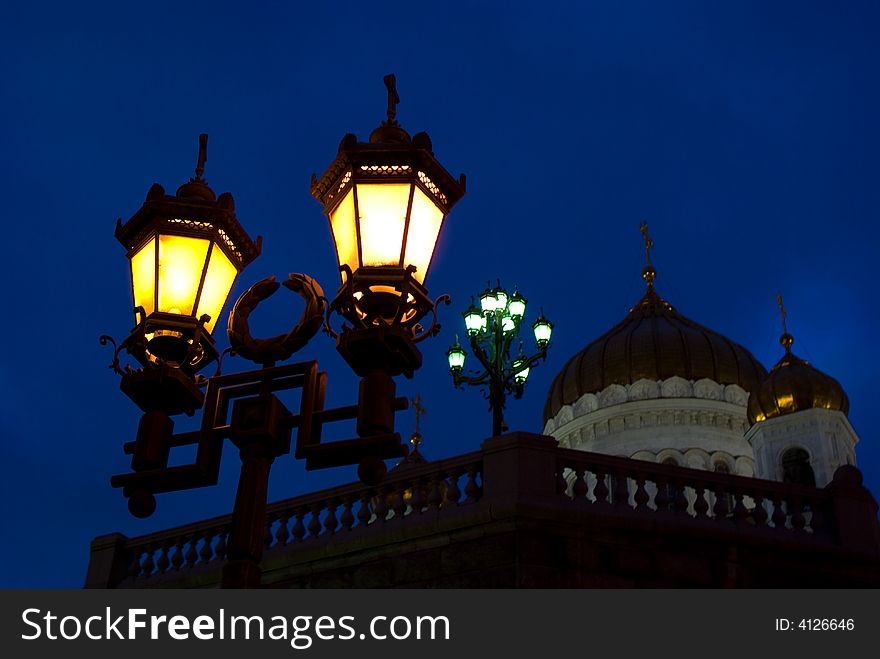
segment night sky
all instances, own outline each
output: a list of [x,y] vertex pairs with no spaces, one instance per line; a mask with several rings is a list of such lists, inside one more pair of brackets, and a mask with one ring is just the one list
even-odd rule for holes
[[[795,353],[840,380],[851,400],[850,420],[861,438],[856,457],[871,491],[880,495],[880,453],[874,426],[878,357],[876,277],[880,118],[880,15],[877,3],[773,2],[365,3],[211,3],[194,9],[189,3],[32,4],[0,9],[0,183],[4,231],[0,382],[0,501],[0,587],[82,586],[91,537],[113,531],[135,535],[231,511],[240,461],[228,445],[218,486],[161,496],[155,516],[134,520],[108,477],[130,469],[121,444],[134,438],[140,411],[120,392],[99,334],[125,338],[133,323],[127,260],[113,234],[116,218],[129,219],[155,181],[171,193],[194,173],[199,132],[211,134],[205,177],[216,192],[232,191],[239,220],[252,236],[264,236],[263,255],[242,274],[231,296],[267,275],[308,272],[331,294],[339,284],[328,222],[309,193],[310,174],[324,172],[347,131],[364,140],[385,116],[384,74],[396,72],[401,101],[397,117],[410,134],[428,130],[438,159],[452,174],[467,173],[467,193],[445,223],[427,283],[432,294],[451,293],[440,336],[421,344],[425,364],[413,380],[399,380],[399,395],[421,394],[428,412],[422,425],[424,455],[436,459],[476,449],[492,428],[486,402],[476,389],[454,390],[446,369],[445,350],[464,329],[459,314],[491,277],[529,298],[529,324],[541,306],[556,326],[548,363],[533,370],[523,400],[508,403],[509,427],[540,433],[544,399],[551,380],[569,357],[622,318],[643,293],[640,221],[651,223],[658,291],[684,314],[748,347],[768,368],[781,356],[777,289],[785,298]],[[273,500],[353,480],[353,468],[306,473],[303,464],[285,455],[274,466],[269,495]],[[353,404],[358,382],[323,334],[297,356],[316,359],[329,376],[328,405]],[[285,332],[298,318],[302,304],[283,290],[252,315],[252,329],[261,336]],[[408,437],[414,422],[411,411],[398,415],[398,430]],[[223,370],[245,369],[249,363],[231,359]],[[225,312],[215,337],[225,347]]]

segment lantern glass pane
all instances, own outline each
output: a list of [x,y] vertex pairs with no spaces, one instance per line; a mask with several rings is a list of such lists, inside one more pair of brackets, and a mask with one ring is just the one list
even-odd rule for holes
[[552,327],[549,322],[544,321],[536,323],[533,327],[536,341],[542,343],[546,343],[550,341]]
[[155,309],[155,289],[156,241],[155,236],[131,257],[131,270],[134,305],[142,307],[147,315],[151,314]]
[[502,290],[498,289],[496,292],[496,310],[503,310],[506,308],[508,301],[508,297],[506,292]]
[[206,239],[172,235],[159,235],[159,276],[158,311],[191,316],[211,241]]
[[481,307],[484,312],[491,312],[495,310],[497,302],[494,292],[488,292],[481,295],[480,301]]
[[466,328],[469,333],[476,333],[483,329],[485,318],[476,310],[465,315],[464,319]]
[[357,200],[360,228],[362,265],[367,266],[399,266],[402,246],[406,212],[409,200],[411,184],[357,184]]
[[207,332],[212,332],[222,312],[224,305],[238,273],[235,267],[220,247],[215,243],[212,248],[207,271],[199,300],[196,314],[197,318],[204,314],[208,314],[211,318],[205,325]]
[[508,309],[511,316],[521,318],[525,315],[526,304],[524,299],[517,297],[512,299],[509,303]]
[[502,319],[502,331],[507,332],[513,331],[516,326],[514,320],[509,315],[504,315]]
[[[330,215],[331,228],[336,247],[339,266],[346,265],[354,272],[358,267],[357,237],[355,225],[353,191],[349,190],[343,199]],[[341,273],[343,280],[345,275]]]
[[423,284],[431,261],[443,218],[443,213],[417,186],[414,191],[404,262],[404,266],[413,265],[417,268],[413,278]]
[[465,359],[465,354],[463,350],[459,349],[451,349],[448,355],[448,360],[450,369],[462,369]]

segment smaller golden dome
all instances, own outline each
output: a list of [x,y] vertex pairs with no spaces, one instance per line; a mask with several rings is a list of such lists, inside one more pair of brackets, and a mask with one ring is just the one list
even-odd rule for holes
[[836,410],[848,415],[849,403],[847,395],[837,380],[813,367],[810,363],[797,357],[791,352],[792,336],[786,332],[779,341],[785,348],[785,353],[758,388],[750,393],[748,404],[748,415],[750,424],[808,409],[821,409]]

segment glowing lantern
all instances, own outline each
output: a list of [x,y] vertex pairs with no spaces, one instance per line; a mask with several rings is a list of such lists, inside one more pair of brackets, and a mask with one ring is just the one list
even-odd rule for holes
[[224,193],[218,198],[201,177],[206,157],[207,135],[201,135],[199,159],[195,177],[178,189],[175,196],[167,195],[158,183],[152,186],[141,209],[127,223],[117,222],[116,237],[127,250],[131,268],[131,280],[137,327],[127,341],[128,350],[144,364],[160,362],[170,363],[195,373],[217,356],[210,335],[219,319],[228,296],[238,275],[260,253],[260,240],[252,241],[236,219],[232,194]]
[[451,208],[464,195],[464,176],[456,181],[434,157],[431,141],[425,132],[411,138],[395,120],[397,99],[393,76],[385,76],[389,92],[388,118],[371,134],[369,143],[360,143],[352,133],[344,136],[335,160],[320,178],[312,178],[311,194],[323,204],[331,227],[341,274],[342,286],[331,306],[356,326],[367,327],[383,322],[410,328],[431,308],[425,283],[442,225]]

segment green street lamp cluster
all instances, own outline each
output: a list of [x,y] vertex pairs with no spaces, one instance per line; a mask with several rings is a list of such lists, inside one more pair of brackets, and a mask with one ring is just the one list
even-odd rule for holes
[[[462,385],[487,386],[490,410],[493,414],[493,436],[500,435],[504,431],[503,411],[507,395],[511,394],[517,399],[521,398],[530,370],[545,358],[550,342],[553,324],[541,314],[531,326],[533,331],[538,352],[528,358],[523,352],[523,344],[520,333],[526,311],[527,301],[517,290],[510,296],[499,284],[493,289],[490,283],[479,297],[479,307],[474,303],[462,314],[471,348],[483,370],[472,375],[464,375],[464,364],[467,354],[457,339],[447,352],[448,365],[455,385],[459,389]],[[518,353],[511,359],[511,348],[518,339]]]

